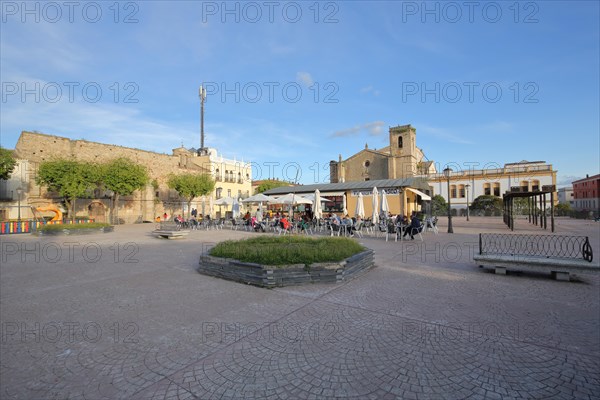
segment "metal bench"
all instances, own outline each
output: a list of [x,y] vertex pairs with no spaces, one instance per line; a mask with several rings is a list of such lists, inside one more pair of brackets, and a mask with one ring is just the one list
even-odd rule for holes
[[183,229],[180,224],[170,223],[160,223],[156,230],[151,233],[158,238],[165,238],[170,239],[183,238],[189,234],[189,230]]
[[538,235],[516,234],[496,234],[480,233],[479,238],[479,252],[472,258],[482,267],[494,267],[496,274],[506,275],[507,269],[516,270],[542,272],[550,272],[556,280],[569,281],[571,272],[578,271],[600,273],[600,267],[599,263],[593,263],[593,252],[587,236],[580,236]]

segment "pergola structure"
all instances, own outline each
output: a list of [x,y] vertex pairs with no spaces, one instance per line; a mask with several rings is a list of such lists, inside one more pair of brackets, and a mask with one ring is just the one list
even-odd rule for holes
[[504,223],[514,232],[514,211],[513,202],[515,198],[527,198],[528,210],[528,218],[529,222],[538,225],[543,229],[547,229],[546,196],[548,193],[550,196],[550,214],[551,230],[553,233],[555,229],[554,218],[554,193],[556,189],[555,185],[544,185],[541,190],[533,191],[522,191],[522,187],[512,187],[503,195],[504,215]]

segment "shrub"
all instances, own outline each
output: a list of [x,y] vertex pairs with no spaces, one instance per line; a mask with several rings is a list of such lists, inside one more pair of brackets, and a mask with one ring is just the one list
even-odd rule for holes
[[244,240],[221,242],[209,251],[211,256],[236,259],[241,261],[266,265],[302,264],[307,265],[320,262],[337,262],[365,250],[363,246],[351,239],[335,237],[321,238],[296,237],[288,236],[281,237],[263,236]]

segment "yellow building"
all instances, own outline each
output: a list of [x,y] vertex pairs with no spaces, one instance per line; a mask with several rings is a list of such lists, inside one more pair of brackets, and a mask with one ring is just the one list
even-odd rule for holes
[[365,217],[373,215],[373,192],[376,187],[379,194],[379,201],[377,205],[378,212],[380,212],[383,193],[385,191],[390,213],[394,215],[403,214],[410,216],[413,211],[421,211],[422,202],[432,199],[426,193],[429,189],[427,181],[419,178],[403,178],[399,179],[387,179],[363,181],[353,181],[324,184],[301,185],[292,187],[280,187],[266,191],[265,195],[276,196],[292,193],[303,195],[314,193],[318,188],[321,196],[331,201],[324,202],[323,210],[325,214],[330,213],[344,214],[344,203],[346,207],[346,212],[350,217],[354,217],[359,196],[362,192]]

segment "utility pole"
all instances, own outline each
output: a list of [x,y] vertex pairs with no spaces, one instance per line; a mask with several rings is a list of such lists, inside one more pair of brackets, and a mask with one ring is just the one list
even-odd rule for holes
[[198,150],[198,154],[201,155],[206,154],[206,150],[204,144],[204,104],[206,97],[206,89],[201,86],[200,85],[199,94],[201,106],[200,119],[200,149]]

